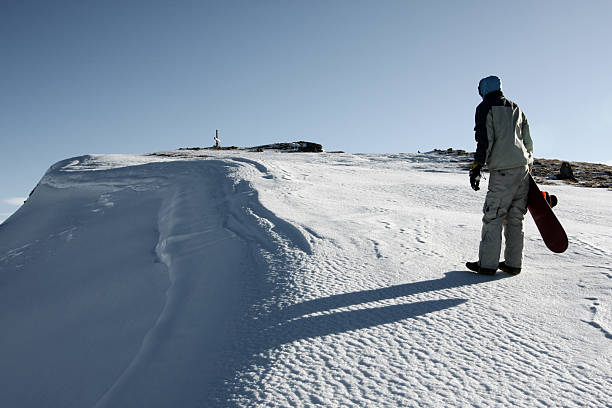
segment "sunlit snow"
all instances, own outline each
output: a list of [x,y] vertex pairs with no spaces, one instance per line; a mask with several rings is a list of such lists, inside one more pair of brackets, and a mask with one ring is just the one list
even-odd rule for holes
[[560,199],[555,211],[568,232],[570,247],[561,256],[547,251],[530,217],[526,216],[524,272],[514,278],[500,271],[494,278],[466,272],[464,262],[476,260],[485,191],[472,192],[465,170],[450,158],[433,154],[361,155],[231,151],[171,151],[158,155],[93,155],[68,159],[52,166],[27,202],[0,227],[0,407],[275,407],[308,406],[334,407],[465,406],[609,406],[612,402],[612,258],[612,191],[558,185],[544,186]]

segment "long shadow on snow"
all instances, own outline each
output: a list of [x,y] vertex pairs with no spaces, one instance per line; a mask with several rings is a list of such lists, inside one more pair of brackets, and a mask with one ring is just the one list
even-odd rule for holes
[[505,275],[498,274],[492,277],[486,276],[464,271],[452,271],[444,274],[442,278],[398,285],[377,289],[346,293],[315,299],[290,306],[285,311],[290,319],[318,312],[360,304],[401,297],[411,296],[416,294],[455,288],[487,282],[503,278]]
[[[467,301],[467,299],[455,298],[432,300],[355,310],[330,312],[336,309],[384,300],[410,296],[422,293],[462,287],[493,281],[506,277],[501,275],[489,277],[463,271],[446,272],[443,278],[411,283],[383,288],[341,294],[312,300],[291,306],[270,315],[266,327],[260,333],[263,338],[257,346],[261,349],[269,349],[298,340],[357,330],[417,317],[457,306]],[[314,316],[307,315],[322,312],[326,314]]]

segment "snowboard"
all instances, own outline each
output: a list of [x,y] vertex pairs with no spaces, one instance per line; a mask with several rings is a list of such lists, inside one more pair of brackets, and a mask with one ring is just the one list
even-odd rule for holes
[[531,175],[529,173],[530,183],[528,197],[528,209],[531,214],[540,233],[547,247],[552,251],[556,253],[563,253],[568,247],[568,239],[563,227],[555,215],[552,209]]

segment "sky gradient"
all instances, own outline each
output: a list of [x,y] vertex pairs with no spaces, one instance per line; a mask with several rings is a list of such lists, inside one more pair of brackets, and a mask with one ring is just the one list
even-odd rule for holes
[[215,128],[220,130],[223,145],[252,146],[266,143],[305,140],[321,143],[326,150],[375,153],[424,151],[450,147],[474,150],[474,109],[480,101],[476,88],[480,78],[493,74],[501,77],[505,96],[521,105],[530,123],[536,157],[612,163],[612,81],[611,77],[612,1],[522,1],[504,2],[311,0],[307,1],[132,1],[39,1],[1,0],[0,7],[0,222],[15,209],[14,200],[26,196],[50,165],[65,158],[94,153],[145,153],[182,147],[212,145]]

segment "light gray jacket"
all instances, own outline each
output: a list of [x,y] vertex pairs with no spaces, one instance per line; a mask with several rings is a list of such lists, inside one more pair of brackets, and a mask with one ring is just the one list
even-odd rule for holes
[[505,98],[501,91],[496,91],[486,95],[476,110],[476,117],[475,136],[477,143],[477,150],[475,156],[475,162],[487,165],[490,170],[497,170],[515,168],[530,165],[533,161],[533,142],[530,135],[528,120],[518,105]]

